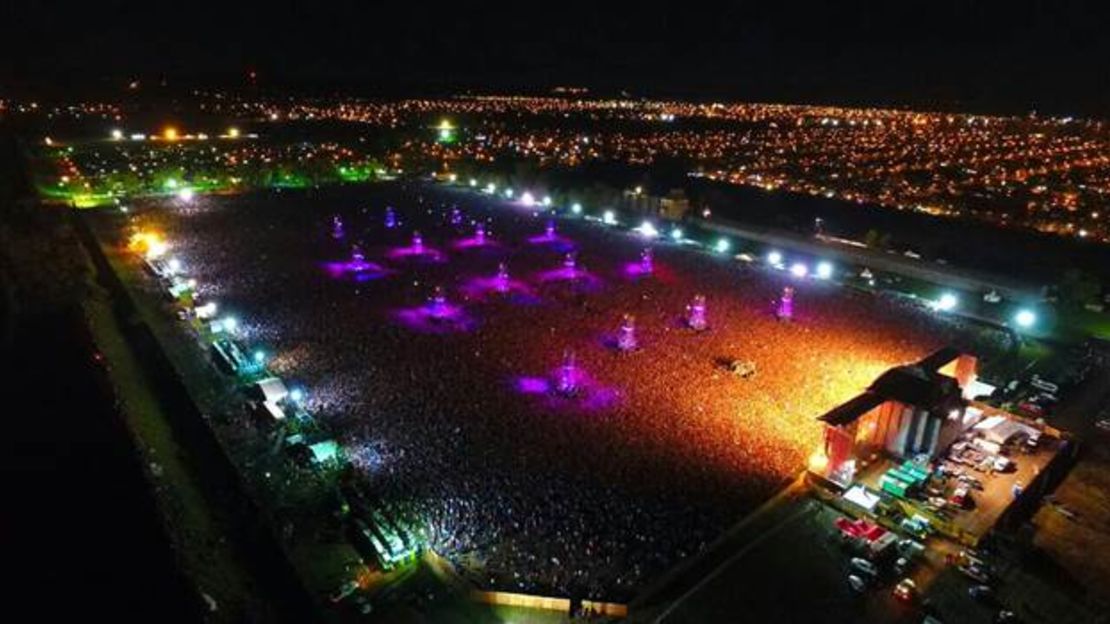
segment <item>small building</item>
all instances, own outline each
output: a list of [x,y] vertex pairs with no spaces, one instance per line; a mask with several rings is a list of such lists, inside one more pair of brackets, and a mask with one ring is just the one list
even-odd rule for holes
[[976,382],[976,358],[952,348],[943,348],[915,363],[892,368],[883,374],[864,392],[820,417],[825,425],[822,452],[811,458],[809,471],[841,487],[846,487],[852,483],[861,462],[877,456],[899,459],[933,459],[979,419],[979,412],[967,410],[970,392],[980,392],[983,385]]

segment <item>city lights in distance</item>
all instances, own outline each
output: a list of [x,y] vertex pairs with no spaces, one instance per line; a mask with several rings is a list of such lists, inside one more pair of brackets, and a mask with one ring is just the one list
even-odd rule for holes
[[616,224],[616,216],[613,210],[606,210],[603,214],[602,220],[604,224],[611,225]]
[[816,277],[820,279],[830,279],[833,274],[833,267],[831,263],[827,261],[822,261],[817,264],[816,271]]
[[524,192],[521,197],[521,201],[525,206],[530,207],[535,204],[535,199],[531,192]]
[[772,251],[767,254],[767,262],[773,266],[777,267],[781,267],[783,262],[783,257],[781,253],[777,251]]
[[195,191],[190,188],[186,187],[181,189],[177,191],[177,196],[181,201],[186,202],[190,202],[194,199],[195,195]]
[[178,131],[174,126],[168,126],[163,129],[162,135],[165,140],[170,141],[176,141],[179,137]]
[[796,262],[791,266],[790,271],[793,276],[800,278],[804,278],[808,273],[808,267],[804,263],[800,262]]
[[230,127],[227,131],[227,138],[239,138],[240,132],[237,127]]
[[731,248],[731,244],[729,240],[724,238],[720,238],[715,245],[715,250],[719,253],[723,253],[727,252]]
[[670,234],[672,239],[676,241],[682,241],[684,234],[681,228],[677,228],[672,229]]
[[571,207],[572,214],[579,215],[582,213],[583,209],[582,205],[576,202]]
[[117,128],[111,130],[111,136],[112,140],[118,141],[123,139],[124,135],[123,131]]

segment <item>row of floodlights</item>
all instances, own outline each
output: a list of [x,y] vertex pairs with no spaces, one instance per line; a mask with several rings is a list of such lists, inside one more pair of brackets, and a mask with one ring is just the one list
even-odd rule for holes
[[[957,309],[959,305],[959,299],[957,295],[951,292],[944,292],[934,301],[930,302],[931,307],[938,312],[951,312]],[[1013,314],[1012,319],[1013,323],[1018,327],[1022,329],[1027,329],[1033,327],[1037,321],[1037,316],[1035,312],[1028,308],[1020,308]]]
[[[800,278],[811,277],[822,280],[831,279],[835,272],[832,262],[822,260],[812,267],[804,262],[797,261],[790,264],[789,271],[794,277]],[[946,292],[931,304],[936,311],[949,312],[958,308],[959,301],[955,294]],[[1013,322],[1019,327],[1025,329],[1032,327],[1036,323],[1037,317],[1034,311],[1024,308],[1014,313]],[[661,233],[652,221],[646,219],[634,230],[647,238],[658,238]],[[787,269],[782,251],[772,250],[766,254],[766,263],[772,267],[781,270]],[[717,240],[712,249],[719,253],[727,253],[731,248],[731,243],[726,237]],[[602,213],[601,220],[604,225],[617,225],[617,214],[612,210],[606,210]],[[675,227],[670,230],[670,237],[677,242],[684,241],[684,233],[681,228]],[[536,204],[536,198],[529,192],[525,192],[520,199],[525,206],[532,206]],[[574,215],[582,215],[583,206],[576,202],[569,208]],[[497,194],[497,185],[491,182],[485,186],[484,191],[488,194]],[[550,196],[544,196],[540,203],[547,208],[553,204]],[[503,189],[503,195],[511,200],[515,194],[512,188]],[[468,183],[472,187],[477,187],[479,183],[477,179],[471,178]]]

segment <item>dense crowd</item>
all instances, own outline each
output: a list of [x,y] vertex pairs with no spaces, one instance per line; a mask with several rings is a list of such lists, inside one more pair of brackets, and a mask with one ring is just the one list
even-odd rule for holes
[[[421,530],[431,547],[485,587],[624,601],[682,558],[696,553],[801,470],[821,439],[816,417],[859,392],[887,367],[919,358],[942,343],[935,319],[919,310],[825,283],[742,267],[721,254],[702,253],[579,220],[560,220],[555,237],[540,237],[547,218],[519,205],[494,207],[472,195],[389,186],[325,191],[313,196],[263,195],[197,199],[212,204],[204,209],[153,211],[186,268],[202,285],[201,297],[218,300],[221,312],[238,315],[243,339],[271,354],[271,367],[306,390],[312,407],[335,430],[375,495]],[[472,323],[411,326],[398,313],[421,309],[437,285]],[[573,396],[543,390],[570,350],[585,381]],[[347,260],[355,247],[383,270],[369,275],[328,273],[324,265]],[[521,287],[507,294],[467,287],[496,274],[501,261]],[[696,333],[683,324],[684,309],[697,294],[705,295],[709,329]],[[627,353],[611,344],[625,314],[635,316],[637,349]],[[572,247],[577,251],[582,279],[547,279]],[[774,314],[775,300],[786,285],[794,286],[794,319],[780,322]],[[399,256],[390,252],[408,244],[414,228],[437,254]],[[490,225],[487,245],[459,246],[479,218]],[[744,380],[729,372],[724,362],[751,360],[757,373]],[[652,274],[631,270],[646,245],[654,245]],[[394,207],[400,223],[388,229],[383,220],[386,206]],[[450,206],[457,205],[466,218],[452,225]],[[337,215],[343,223],[341,238],[334,232]]]

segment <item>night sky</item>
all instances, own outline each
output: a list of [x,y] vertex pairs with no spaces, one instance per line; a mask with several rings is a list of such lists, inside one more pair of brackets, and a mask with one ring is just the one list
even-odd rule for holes
[[1110,41],[1095,3],[1041,2],[875,2],[865,9],[855,3],[735,2],[727,9],[685,8],[694,3],[674,3],[666,10],[643,3],[520,2],[492,7],[404,2],[261,3],[147,2],[49,3],[10,1],[0,7],[3,35],[0,77],[8,90],[65,85],[112,88],[135,76],[152,86],[164,79],[171,85],[242,85],[249,70],[257,70],[260,88],[391,95],[472,89],[478,91],[541,90],[560,84],[590,86],[595,92],[776,101],[896,105],[983,111],[1104,115],[1110,104]]

